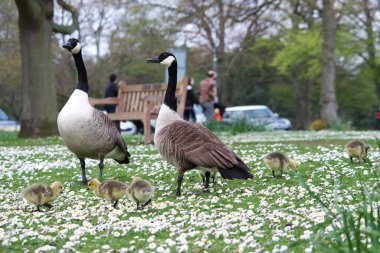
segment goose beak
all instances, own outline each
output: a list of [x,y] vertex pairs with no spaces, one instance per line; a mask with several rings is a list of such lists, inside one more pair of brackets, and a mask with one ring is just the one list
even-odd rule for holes
[[72,49],[70,48],[72,47],[68,44],[64,44],[63,46],[62,44],[62,47],[68,50]]
[[148,63],[159,63],[158,57],[156,56],[157,57],[150,58],[146,60]]

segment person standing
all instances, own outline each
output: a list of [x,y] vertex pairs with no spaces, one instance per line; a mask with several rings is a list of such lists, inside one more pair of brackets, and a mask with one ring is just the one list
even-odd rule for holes
[[214,105],[216,94],[216,81],[217,75],[215,71],[209,70],[207,73],[207,78],[203,79],[200,83],[199,90],[200,97],[199,95],[199,101],[203,108],[205,116],[206,116],[206,122],[210,121],[213,118],[214,114]]
[[190,120],[196,122],[196,116],[194,110],[194,104],[199,104],[199,102],[197,98],[194,93],[193,88],[194,80],[191,76],[190,78],[189,76],[188,81],[187,89],[185,106],[184,115],[184,119],[188,121]]
[[[113,97],[118,97],[118,92],[119,86],[116,82],[117,77],[116,74],[111,74],[109,77],[109,83],[106,87],[104,93],[104,98]],[[108,113],[114,113],[116,110],[116,105],[111,105],[104,105],[104,110]],[[114,121],[115,124],[118,130],[120,131],[120,121]]]
[[[118,95],[118,84],[114,81],[116,81],[117,77],[115,74],[111,74],[109,77],[109,83],[106,87],[104,93],[104,98],[113,97],[117,97]],[[116,109],[116,105],[104,105],[104,110],[108,113],[114,113]]]

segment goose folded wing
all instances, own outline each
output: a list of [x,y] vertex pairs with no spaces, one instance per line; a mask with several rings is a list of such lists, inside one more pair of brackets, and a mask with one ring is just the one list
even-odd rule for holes
[[91,123],[92,127],[91,128],[94,133],[94,135],[93,135],[95,139],[100,138],[104,138],[104,137],[108,138],[109,141],[116,144],[123,152],[124,153],[130,158],[130,154],[127,150],[127,146],[125,142],[123,140],[115,124],[112,120],[109,119],[109,117],[99,110],[94,110],[93,113],[93,119],[94,119]]
[[210,168],[215,167],[226,169],[232,167],[238,163],[236,156],[220,139],[204,126],[186,121],[179,121],[174,123],[173,123],[165,129],[167,134],[166,139],[174,148],[174,152],[185,159],[190,163],[194,165]]

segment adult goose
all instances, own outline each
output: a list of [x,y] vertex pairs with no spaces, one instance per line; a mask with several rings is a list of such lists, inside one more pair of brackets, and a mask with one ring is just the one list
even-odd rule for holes
[[209,188],[210,171],[218,170],[222,177],[226,179],[247,179],[253,177],[247,165],[217,137],[212,132],[202,125],[187,121],[181,119],[176,111],[177,107],[177,103],[175,95],[177,80],[177,62],[175,56],[168,52],[162,52],[159,56],[147,59],[147,63],[159,63],[168,66],[168,72],[169,76],[167,89],[165,95],[163,104],[160,109],[157,120],[154,138],[155,145],[159,152],[168,162],[177,167],[178,171],[177,191],[176,196],[181,196],[181,186],[185,171],[197,168],[202,170],[206,170],[206,176],[205,189]]
[[125,164],[129,163],[130,154],[127,149],[127,145],[122,138],[114,123],[102,112],[96,109],[89,104],[88,95],[88,86],[86,69],[83,60],[81,50],[81,45],[77,39],[71,38],[67,42],[63,47],[72,53],[78,73],[78,83],[76,88],[65,105],[59,113],[57,121],[59,131],[65,145],[79,158],[82,171],[82,180],[83,184],[87,184],[85,168],[85,158],[88,158],[100,160],[99,166],[100,172],[99,178],[102,182],[104,163],[104,158],[110,158],[115,160],[121,164]]

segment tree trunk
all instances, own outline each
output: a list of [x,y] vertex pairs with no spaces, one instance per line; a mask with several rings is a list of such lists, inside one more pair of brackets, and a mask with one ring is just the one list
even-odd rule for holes
[[218,71],[217,71],[219,76],[218,80],[218,84],[220,88],[221,99],[220,103],[225,104],[229,102],[228,99],[230,97],[228,93],[227,94],[226,78],[227,80],[225,53],[225,26],[227,18],[226,15],[225,11],[225,7],[223,1],[216,1],[217,5],[218,5],[219,15],[218,19],[219,21],[218,29],[217,30],[219,34],[219,44],[217,48],[217,55]]
[[16,1],[19,12],[19,24],[20,44],[22,64],[22,81],[21,79],[22,97],[21,130],[19,134],[20,137],[41,137],[59,134],[56,123],[57,115],[57,106],[56,87],[53,81],[52,52],[51,54],[52,34],[53,1],[44,1],[46,5],[43,5],[31,0],[25,1]]
[[43,137],[51,135],[57,135],[58,131],[56,122],[57,116],[57,98],[51,49],[53,32],[57,32],[65,34],[69,34],[78,28],[78,14],[75,8],[63,0],[57,0],[57,3],[65,10],[70,12],[73,20],[72,24],[68,26],[55,24],[53,21],[54,11],[54,0],[15,0],[19,14],[19,28],[21,59],[22,60],[21,69],[22,76],[21,83],[22,100],[21,127],[19,137]]
[[294,89],[296,106],[296,122],[294,128],[297,130],[301,130],[306,129],[306,128],[310,121],[310,102],[309,104],[310,96],[310,82],[307,81],[304,85],[301,82],[298,78],[298,74],[297,76],[294,72],[292,77]]
[[334,57],[335,49],[335,40],[337,23],[334,12],[333,7],[333,0],[323,0],[323,8],[322,31],[323,35],[322,54],[322,64],[321,87],[320,101],[321,109],[321,119],[325,121],[329,125],[330,125],[337,120],[337,104],[336,99],[335,76],[335,61]]
[[376,41],[374,32],[373,27],[374,17],[371,11],[368,0],[364,0],[362,1],[365,18],[364,24],[367,37],[366,44],[368,58],[367,59],[367,64],[371,70],[373,78],[373,81],[376,89],[376,93],[379,101],[380,101],[380,66],[377,62],[376,51]]

